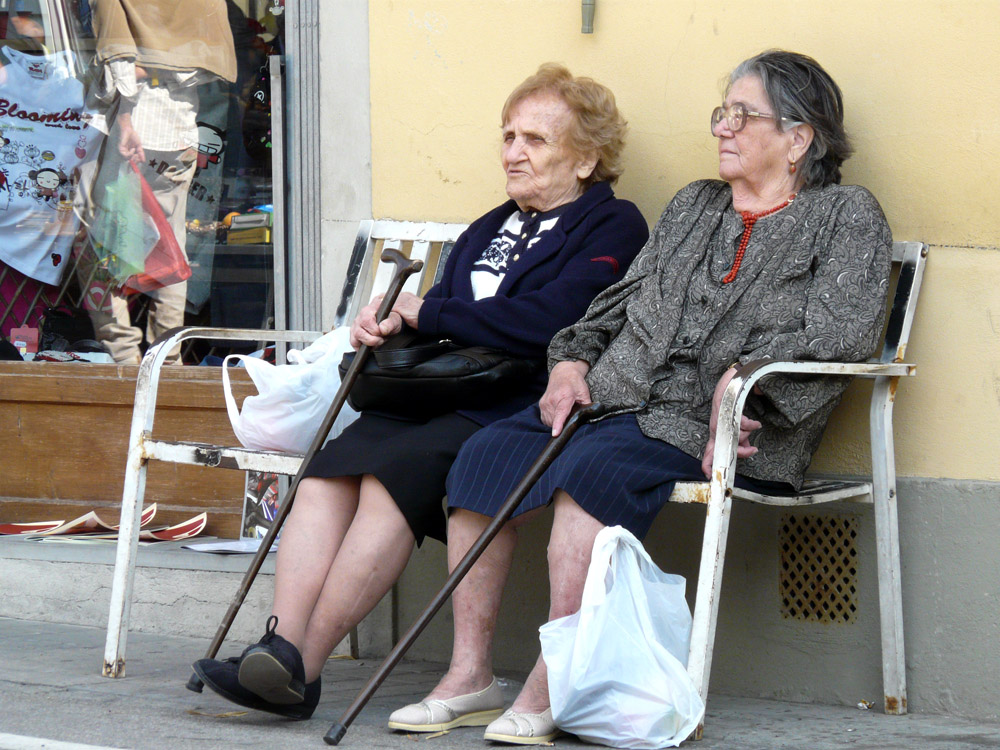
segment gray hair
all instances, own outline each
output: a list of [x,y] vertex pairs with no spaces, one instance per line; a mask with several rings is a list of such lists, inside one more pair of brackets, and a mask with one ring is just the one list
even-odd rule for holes
[[814,132],[814,138],[805,156],[803,171],[806,188],[841,183],[840,166],[853,152],[843,121],[843,102],[841,90],[825,70],[812,57],[782,50],[768,50],[742,62],[730,73],[727,92],[738,79],[754,75],[761,81],[776,117],[810,125]]

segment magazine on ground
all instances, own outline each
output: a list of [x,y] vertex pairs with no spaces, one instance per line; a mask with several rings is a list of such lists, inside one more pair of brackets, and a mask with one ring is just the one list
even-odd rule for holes
[[[119,524],[102,518],[95,509],[68,522],[62,520],[52,521],[7,523],[0,524],[0,535],[15,535],[28,540],[70,542],[105,542],[117,540]],[[143,509],[141,513],[139,539],[143,542],[184,540],[201,534],[207,523],[207,513],[203,512],[180,523],[172,525],[150,526],[158,507],[154,503]]]

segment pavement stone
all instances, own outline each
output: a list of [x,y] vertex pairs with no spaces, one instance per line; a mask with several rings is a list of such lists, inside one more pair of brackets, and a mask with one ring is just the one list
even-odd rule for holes
[[[283,748],[325,748],[322,738],[379,665],[373,660],[331,659],[324,670],[322,700],[311,721],[295,722],[237,707],[209,691],[198,694],[185,689],[191,662],[201,657],[209,642],[196,638],[130,633],[125,678],[113,680],[100,676],[104,641],[104,628],[0,618],[0,750],[82,750],[86,747],[145,749]],[[896,717],[850,707],[798,704],[712,694],[708,708],[704,741],[684,743],[693,750],[838,750],[842,748],[882,750],[978,750],[1000,747],[1000,725],[971,722],[956,717],[920,714]],[[404,660],[391,674],[350,727],[340,746],[346,750],[364,749],[453,750],[485,747],[481,728],[463,728],[435,736],[391,732],[384,725],[391,710],[418,700],[435,685],[444,665]],[[521,687],[522,675],[500,675],[505,694],[511,701]],[[566,736],[555,741],[556,748],[595,747]],[[226,643],[221,655],[237,654],[246,644]]]

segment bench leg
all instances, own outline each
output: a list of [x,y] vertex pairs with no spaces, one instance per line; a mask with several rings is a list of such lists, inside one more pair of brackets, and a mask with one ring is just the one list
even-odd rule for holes
[[878,378],[873,392],[871,412],[871,444],[873,467],[873,498],[876,538],[883,674],[884,705],[886,714],[907,714],[907,705],[902,610],[901,579],[892,421],[893,398],[898,378]]
[[[709,680],[721,589],[725,553],[732,502],[731,491],[724,489],[719,482],[712,482],[711,495],[707,508],[702,552],[698,579],[688,663],[688,671],[703,700],[707,704]],[[704,719],[689,739],[699,740],[703,737]]]
[[144,457],[141,436],[130,447],[126,469],[116,558],[112,584],[110,608],[103,669],[103,676],[115,678],[124,676],[126,643],[140,527],[140,523],[148,460]]

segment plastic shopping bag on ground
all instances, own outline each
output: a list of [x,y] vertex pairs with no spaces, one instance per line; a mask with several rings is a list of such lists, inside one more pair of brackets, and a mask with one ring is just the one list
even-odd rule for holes
[[704,715],[704,704],[686,670],[692,618],[685,597],[685,578],[661,572],[632,533],[618,526],[605,528],[597,535],[579,612],[550,622],[540,627],[541,650],[547,666],[549,692],[555,724],[587,741],[618,748],[645,749],[676,747],[693,732]]
[[[293,364],[275,366],[259,358],[242,355],[230,355],[223,361],[223,384],[228,413],[235,435],[245,448],[303,453],[307,450],[329,409],[340,385],[339,364],[344,354],[351,350],[348,327],[340,327],[323,336],[301,352],[289,351],[288,358]],[[240,410],[232,393],[228,366],[231,359],[242,362],[258,390],[258,394],[246,397]],[[331,429],[327,440],[334,438],[348,425],[358,417],[358,413],[345,403]]]

